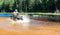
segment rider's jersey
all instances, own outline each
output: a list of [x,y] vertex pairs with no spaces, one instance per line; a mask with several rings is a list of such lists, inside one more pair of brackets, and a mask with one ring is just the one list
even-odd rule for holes
[[18,12],[13,12],[13,15],[16,16],[18,15]]

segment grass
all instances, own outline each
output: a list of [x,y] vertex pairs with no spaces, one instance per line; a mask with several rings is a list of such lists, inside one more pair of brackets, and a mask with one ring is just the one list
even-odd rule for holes
[[[20,14],[34,14],[32,15],[37,14],[38,14],[41,15],[39,14],[44,15],[60,15],[60,13],[48,13],[36,12],[20,12]],[[6,13],[11,14],[13,13],[11,12],[12,13],[7,12],[0,12],[0,14],[8,14]]]

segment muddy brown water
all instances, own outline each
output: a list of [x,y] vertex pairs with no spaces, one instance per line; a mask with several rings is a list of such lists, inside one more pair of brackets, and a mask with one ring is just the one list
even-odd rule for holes
[[37,19],[33,18],[35,19],[31,19],[30,23],[29,21],[29,26],[25,26],[27,27],[20,25],[23,23],[19,24],[11,24],[9,20],[7,19],[10,17],[0,17],[0,35],[60,35],[60,22],[53,22],[52,20],[52,22],[48,20]]

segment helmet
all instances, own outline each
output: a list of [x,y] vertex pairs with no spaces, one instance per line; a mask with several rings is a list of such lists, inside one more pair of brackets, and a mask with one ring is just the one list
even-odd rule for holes
[[16,12],[18,12],[16,8],[15,11]]

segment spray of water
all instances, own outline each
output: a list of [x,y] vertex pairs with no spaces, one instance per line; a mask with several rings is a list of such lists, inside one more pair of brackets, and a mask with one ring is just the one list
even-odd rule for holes
[[21,24],[22,26],[22,28],[28,28],[29,26],[30,20],[28,15],[27,14],[23,15],[19,15],[22,16],[22,20],[18,20],[14,21],[11,19],[10,20],[11,24]]

